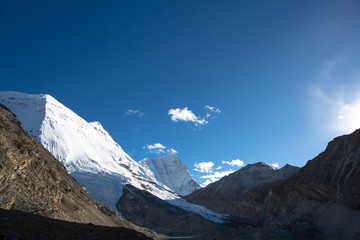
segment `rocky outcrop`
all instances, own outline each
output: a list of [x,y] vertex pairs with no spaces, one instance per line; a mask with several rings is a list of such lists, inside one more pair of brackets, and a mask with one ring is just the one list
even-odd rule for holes
[[20,210],[33,213],[52,218],[81,223],[91,223],[99,225],[114,226],[136,227],[122,219],[113,211],[105,207],[92,199],[84,187],[68,174],[64,166],[60,163],[38,142],[27,133],[22,127],[16,116],[0,103],[0,208],[11,210]]

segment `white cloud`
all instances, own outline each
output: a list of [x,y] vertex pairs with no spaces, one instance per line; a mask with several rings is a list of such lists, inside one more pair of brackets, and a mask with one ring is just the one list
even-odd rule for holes
[[222,166],[220,166],[215,169],[215,170],[219,170],[222,169]]
[[319,76],[310,88],[309,90],[310,96],[310,116],[315,129],[321,130],[322,134],[329,135],[332,137],[343,134],[347,134],[352,132],[360,127],[360,75],[350,75],[345,71],[341,70],[343,67],[342,63],[331,62],[323,65],[323,67],[320,71]]
[[167,150],[167,152],[175,154],[179,152],[174,149],[171,148]]
[[270,165],[274,168],[277,168],[275,169],[279,168],[279,163],[276,163],[272,164],[268,164]]
[[139,110],[134,110],[130,109],[126,111],[125,114],[127,116],[137,116],[139,118],[143,117],[145,114],[145,113]]
[[194,168],[195,166],[194,170],[198,172],[209,173],[213,171],[213,169],[214,163],[212,162],[204,162],[196,163],[195,161]]
[[232,162],[226,161],[222,161],[222,164],[227,164],[231,166],[235,166],[240,167],[244,166],[244,162],[243,161],[239,159],[235,159],[235,160],[230,161]]
[[150,153],[157,153],[155,154],[165,153],[165,151],[166,147],[163,145],[159,143],[155,143],[151,145],[147,145],[142,148],[144,149],[148,149]]
[[201,118],[197,116],[190,110],[186,107],[182,109],[178,108],[169,110],[168,113],[171,117],[172,121],[176,122],[181,121],[190,122],[188,121],[195,123],[196,127],[198,125],[204,125],[208,123],[204,118]]
[[203,188],[212,183],[212,181],[208,179],[203,183],[199,185],[202,187],[203,187]]
[[155,143],[151,145],[147,145],[142,148],[145,149],[149,150],[150,153],[160,154],[165,153],[170,153],[175,154],[179,152],[172,148],[167,148],[167,147],[160,143]]
[[203,107],[205,108],[205,109],[211,112],[217,113],[221,113],[221,110],[218,108],[211,106],[207,105]]
[[212,183],[216,181],[217,181],[223,177],[228,175],[234,172],[234,170],[230,169],[229,171],[225,171],[219,172],[221,171],[210,173],[212,174],[205,175],[200,177],[200,178],[205,179],[207,179],[202,185],[206,184],[207,185],[210,183]]

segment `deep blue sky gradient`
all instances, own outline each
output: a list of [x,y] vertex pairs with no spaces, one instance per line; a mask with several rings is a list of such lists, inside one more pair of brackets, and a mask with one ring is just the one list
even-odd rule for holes
[[[321,122],[312,121],[311,98],[308,90],[318,82],[327,63],[334,63],[337,78],[330,84],[323,84],[328,92],[340,85],[347,89],[353,89],[360,85],[360,1],[185,1],[79,1],[29,1],[1,0],[0,5],[0,89],[30,93],[48,93],[88,121],[99,121],[116,141],[136,160],[155,156],[146,152],[142,147],[148,144],[159,143],[177,150],[178,154],[199,182],[203,182],[198,173],[192,171],[194,162],[213,162],[219,167],[222,161],[241,159],[247,164],[259,161],[302,166],[325,148],[327,142],[342,132],[319,132]],[[222,112],[204,126],[198,127],[191,123],[170,121],[168,109],[189,107],[196,115],[205,116],[204,105],[217,106]],[[127,109],[136,109],[145,113],[144,117],[138,118],[124,115]]]

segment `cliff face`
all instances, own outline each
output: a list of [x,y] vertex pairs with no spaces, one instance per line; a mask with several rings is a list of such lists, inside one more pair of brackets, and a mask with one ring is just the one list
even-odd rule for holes
[[91,223],[100,225],[117,226],[127,226],[128,224],[112,211],[93,200],[83,186],[74,180],[67,172],[64,166],[60,163],[38,142],[29,135],[22,127],[15,115],[10,112],[7,108],[0,104],[0,207],[9,210],[19,210],[33,213],[48,217],[64,220],[82,223]]

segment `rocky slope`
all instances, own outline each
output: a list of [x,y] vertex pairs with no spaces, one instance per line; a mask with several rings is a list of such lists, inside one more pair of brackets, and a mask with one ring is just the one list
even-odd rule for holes
[[185,197],[190,202],[205,206],[218,212],[236,215],[239,209],[239,205],[244,204],[242,199],[250,190],[266,188],[276,181],[287,179],[298,171],[300,171],[298,167],[287,165],[278,170],[267,164],[259,162],[260,163],[250,164],[243,168],[223,178],[216,182]]
[[142,166],[147,167],[152,171],[156,179],[161,183],[162,183],[179,195],[184,196],[189,194],[201,188],[199,184],[192,178],[187,168],[182,162],[179,157],[174,154],[168,154],[156,159],[147,159],[139,162]]
[[120,218],[115,212],[105,207],[92,199],[84,187],[68,174],[64,166],[60,163],[39,143],[24,130],[15,115],[8,110],[7,108],[0,104],[0,195],[0,208],[11,210],[20,210],[33,213],[52,218],[81,223],[92,223],[98,225],[136,227]]
[[271,222],[276,223],[299,230],[304,231],[303,226],[314,226],[315,230],[328,236],[346,239],[360,239],[360,231],[358,224],[360,216],[360,129],[351,134],[338,137],[329,143],[325,151],[321,153],[315,158],[307,163],[299,172],[285,182],[272,188],[269,200],[267,212]]

